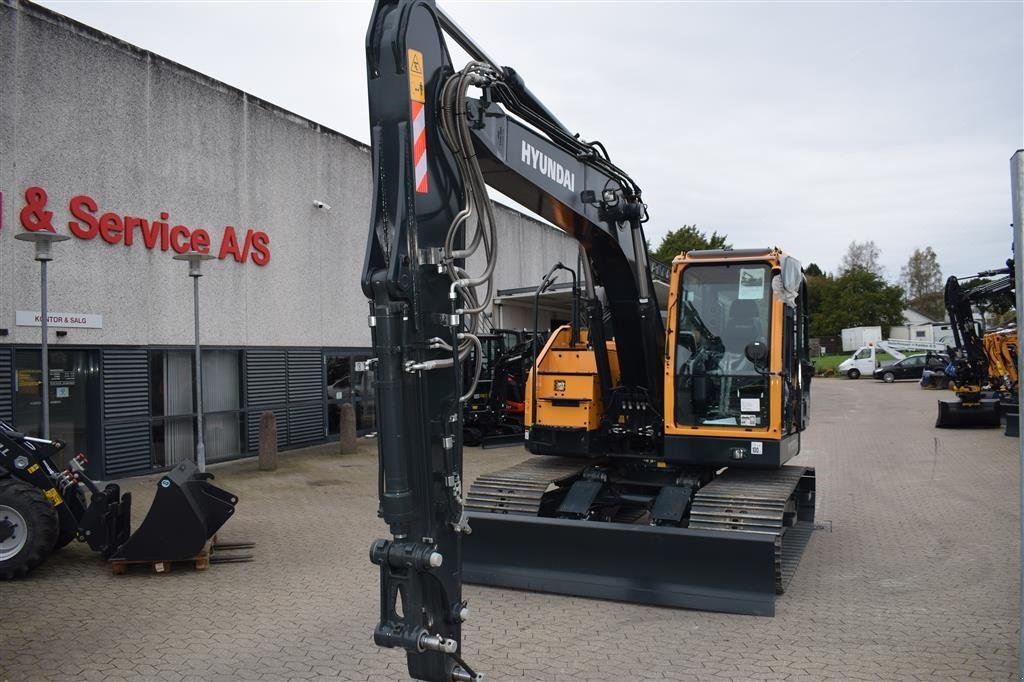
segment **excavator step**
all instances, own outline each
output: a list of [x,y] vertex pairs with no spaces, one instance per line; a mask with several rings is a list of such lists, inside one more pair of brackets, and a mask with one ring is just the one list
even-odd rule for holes
[[774,601],[791,579],[813,531],[814,501],[814,469],[792,466],[770,471],[728,470],[696,493],[688,528],[647,525],[645,514],[619,515],[614,522],[538,517],[544,493],[557,483],[564,487],[584,468],[582,462],[538,456],[495,474],[481,476],[471,487],[467,502],[472,533],[463,540],[463,578],[468,583],[665,606],[769,616],[774,614]]

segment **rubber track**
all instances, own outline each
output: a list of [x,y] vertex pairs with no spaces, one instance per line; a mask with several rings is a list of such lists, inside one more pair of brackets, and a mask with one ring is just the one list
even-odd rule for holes
[[536,516],[539,511],[542,497],[554,483],[564,481],[580,473],[586,464],[576,460],[546,456],[537,456],[506,469],[478,477],[472,485],[467,496],[466,511],[489,513],[518,514]]
[[786,511],[795,512],[795,506],[789,503],[807,469],[797,466],[785,466],[777,470],[762,471],[730,469],[696,492],[690,515],[689,528],[748,533],[771,534],[775,539],[775,573],[776,593],[782,594],[794,573],[813,529],[813,524],[802,522],[790,527],[783,526]]

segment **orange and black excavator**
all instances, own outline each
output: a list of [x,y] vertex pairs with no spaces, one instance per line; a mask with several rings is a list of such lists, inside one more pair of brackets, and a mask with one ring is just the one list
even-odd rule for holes
[[[986,343],[981,324],[975,320],[973,308],[1001,299],[1013,305],[1015,288],[1014,262],[1011,258],[1003,268],[979,273],[970,279],[1003,275],[997,279],[986,281],[967,289],[956,276],[947,280],[944,292],[944,299],[954,337],[954,345],[949,348],[953,374],[950,385],[955,394],[953,399],[939,399],[936,428],[983,427],[1000,427],[1001,397],[998,387],[992,388],[991,374],[1001,355],[990,356],[989,350],[997,351],[998,338]],[[1016,403],[1015,387],[1005,395],[1010,403]]]
[[[672,263],[666,314],[657,300],[643,227],[648,217],[639,185],[613,161],[603,144],[572,134],[509,67],[499,66],[430,0],[377,0],[367,34],[367,68],[374,190],[362,285],[369,302],[379,429],[380,513],[393,537],[373,542],[369,558],[380,567],[381,607],[375,643],[405,649],[410,676],[426,680],[474,680],[480,677],[460,655],[461,627],[470,613],[461,591],[465,582],[662,605],[770,615],[814,528],[815,470],[786,463],[798,454],[808,420],[811,376],[806,288],[799,262],[775,247],[682,253]],[[565,232],[581,246],[585,320],[556,330],[535,359],[526,397],[526,447],[537,456],[467,485],[462,472],[462,411],[479,377],[479,363],[464,372],[466,357],[483,358],[480,340],[500,244],[488,189],[499,191]],[[472,60],[460,70],[452,65],[447,39],[459,45]]]

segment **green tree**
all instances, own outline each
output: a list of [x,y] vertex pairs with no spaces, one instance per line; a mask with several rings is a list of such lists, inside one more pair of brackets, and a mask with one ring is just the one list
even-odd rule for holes
[[888,336],[891,326],[903,324],[903,290],[898,286],[889,284],[877,274],[858,268],[852,268],[838,277],[808,277],[808,301],[812,336],[837,335],[843,328],[881,325],[884,336]]
[[804,271],[806,277],[823,277],[824,273],[821,269],[817,264],[812,262],[807,265]]
[[676,230],[670,230],[661,241],[658,247],[651,255],[657,259],[666,263],[671,262],[674,257],[686,251],[709,249],[729,249],[733,247],[727,242],[727,235],[720,235],[714,230],[710,236],[698,229],[696,225],[685,225]]
[[849,245],[846,253],[842,259],[838,274],[843,275],[852,270],[862,270],[876,275],[881,278],[884,274],[884,270],[879,261],[881,251],[873,240],[862,242],[852,241]]
[[935,253],[929,245],[923,249],[915,249],[907,263],[901,270],[900,282],[904,289],[908,306],[936,320],[945,319],[945,308],[943,300],[943,281],[941,269]]
[[926,315],[932,319],[940,321],[946,319],[946,310],[943,290],[926,293],[907,301],[907,307]]

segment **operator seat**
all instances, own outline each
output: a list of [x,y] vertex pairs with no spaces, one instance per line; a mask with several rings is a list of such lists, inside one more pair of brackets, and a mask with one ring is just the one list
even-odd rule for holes
[[723,344],[727,353],[744,355],[746,344],[764,336],[756,301],[747,299],[736,299],[731,303],[727,322],[722,337]]
[[719,371],[722,377],[719,389],[719,410],[724,415],[739,415],[739,401],[736,393],[745,387],[759,383],[761,379],[751,361],[746,357],[745,350],[749,343],[764,336],[756,300],[736,299],[731,303],[727,320],[722,336],[724,350],[719,365]]

